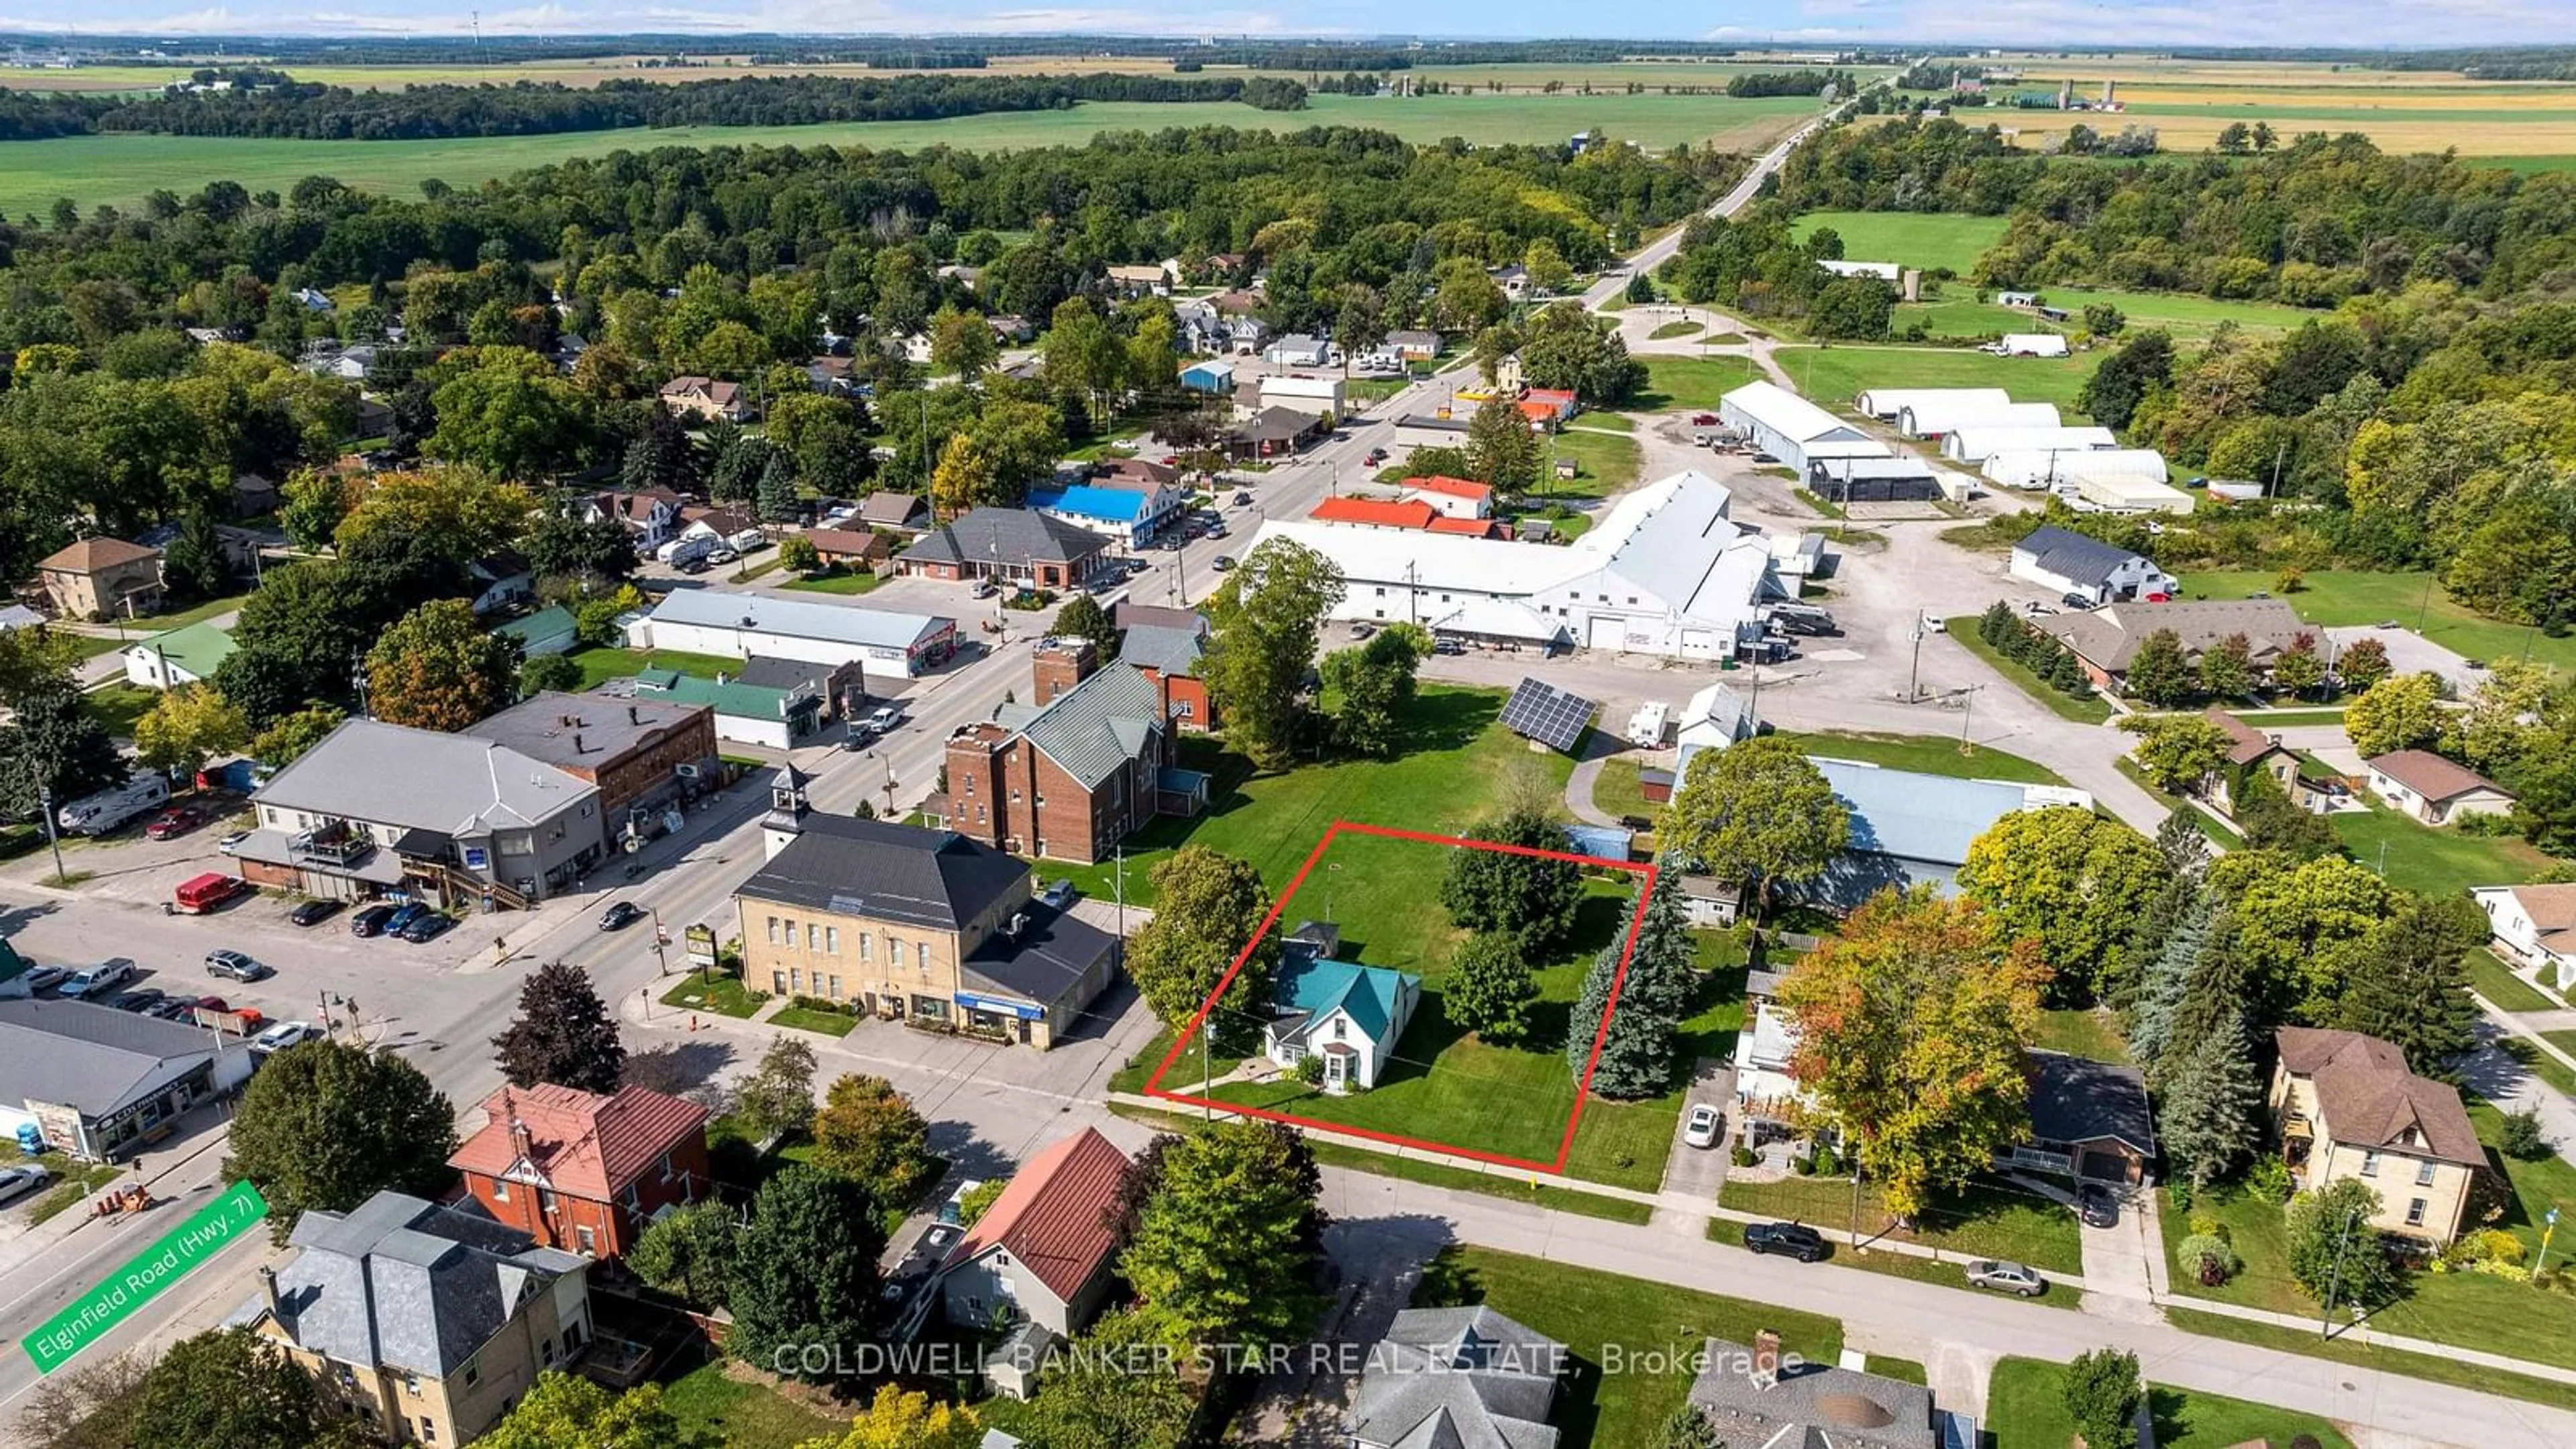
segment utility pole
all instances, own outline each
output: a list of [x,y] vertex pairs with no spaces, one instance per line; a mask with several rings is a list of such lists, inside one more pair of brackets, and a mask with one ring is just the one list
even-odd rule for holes
[[2340,1289],[2340,1281],[2344,1259],[2352,1231],[2358,1221],[2359,1214],[2357,1210],[2350,1214],[2338,1236],[2335,1259],[2330,1279],[2329,1291],[2322,1305],[2320,1327],[2321,1336],[2333,1336],[2332,1314]]
[[1970,739],[1970,727],[1972,719],[1974,694],[1981,689],[1983,685],[1968,685],[1962,689],[1963,716],[1960,740],[1960,751],[1962,755],[1972,754],[1974,747]]
[[39,800],[48,843],[55,867],[55,881],[59,884],[64,880],[65,872],[60,852],[53,793],[49,782],[39,784]]
[[1909,667],[1909,685],[1906,697],[1908,704],[1920,699],[1919,683],[1919,665],[1920,647],[1924,637],[1924,617],[1919,610],[1912,631],[1912,655]]

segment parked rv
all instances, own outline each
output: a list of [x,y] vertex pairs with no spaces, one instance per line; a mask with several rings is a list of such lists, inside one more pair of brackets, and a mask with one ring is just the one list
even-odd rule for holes
[[125,785],[96,793],[59,807],[55,821],[62,831],[86,836],[108,832],[161,806],[169,797],[168,781],[154,772],[135,775]]

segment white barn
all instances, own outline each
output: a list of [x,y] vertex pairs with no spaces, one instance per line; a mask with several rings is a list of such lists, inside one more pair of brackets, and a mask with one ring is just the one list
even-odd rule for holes
[[2002,388],[1872,388],[1856,393],[1855,403],[1859,410],[1882,420],[1893,420],[1906,408],[1917,404],[1986,407],[2005,406],[2012,401],[2007,390]]
[[2022,489],[2072,488],[2085,478],[2130,478],[2161,484],[2169,481],[2168,467],[2162,455],[2151,449],[2099,448],[2071,450],[2050,448],[2032,449],[2006,447],[1986,455],[1981,466],[1984,477],[2001,486]]
[[2005,334],[1986,349],[1996,355],[2010,357],[2019,356],[2061,358],[2070,355],[2067,340],[2063,335],[2052,333],[2036,334]]
[[1812,461],[1825,458],[1889,456],[1890,449],[1858,426],[1838,418],[1790,390],[1765,381],[1756,381],[1732,390],[1721,398],[1720,423],[1745,437],[1755,448],[1805,476]]
[[2118,439],[2110,429],[2097,426],[2022,427],[1973,424],[1949,432],[1942,440],[1942,456],[1953,461],[1975,465],[1998,453],[2028,451],[2069,451],[2118,448]]
[[1908,403],[1896,416],[1896,426],[1907,436],[1917,438],[1940,438],[1968,426],[2059,428],[2063,422],[2055,405],[2040,403],[1977,404],[1920,400]]
[[1343,380],[1337,377],[1316,377],[1300,375],[1264,376],[1259,383],[1261,404],[1264,408],[1279,407],[1316,415],[1329,414],[1339,417],[1346,412]]
[[741,658],[756,656],[831,665],[858,663],[867,676],[915,678],[948,656],[956,645],[956,622],[949,618],[695,589],[677,589],[665,595],[650,614],[629,628],[629,643],[635,647]]
[[1761,637],[1778,586],[1767,539],[1730,521],[1730,490],[1705,475],[1690,470],[1625,494],[1594,529],[1564,548],[1421,531],[1354,529],[1305,522],[1269,521],[1253,544],[1278,536],[1330,557],[1345,577],[1345,596],[1332,615],[1335,620],[1414,622],[1439,633],[1552,647],[1566,645],[1675,658],[1734,658],[1739,645]]

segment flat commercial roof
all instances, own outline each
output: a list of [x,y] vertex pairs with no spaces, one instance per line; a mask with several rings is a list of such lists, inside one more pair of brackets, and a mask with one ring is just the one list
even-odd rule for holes
[[678,589],[666,594],[651,614],[654,622],[705,627],[730,628],[865,647],[910,649],[955,626],[955,620],[940,617],[699,589]]

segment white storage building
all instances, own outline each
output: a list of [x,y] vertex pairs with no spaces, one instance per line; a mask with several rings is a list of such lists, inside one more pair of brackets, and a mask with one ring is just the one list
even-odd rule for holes
[[1856,425],[1838,418],[1796,393],[1764,380],[1744,385],[1723,395],[1719,412],[1721,423],[1746,438],[1757,450],[1772,457],[1804,477],[1812,461],[1825,458],[1890,456],[1889,448]]
[[628,629],[633,647],[743,658],[756,656],[838,666],[856,661],[867,676],[915,678],[952,654],[957,641],[956,622],[949,618],[698,589],[677,589],[665,595],[651,614]]
[[1619,498],[1599,525],[1569,546],[1559,547],[1427,532],[1340,528],[1326,524],[1271,521],[1253,543],[1282,536],[1330,557],[1345,577],[1345,593],[1333,619],[1415,622],[1440,634],[1545,646],[1568,645],[1677,658],[1724,659],[1764,633],[1769,598],[1779,594],[1767,539],[1729,520],[1730,490],[1705,475],[1688,470]]
[[1973,404],[1942,400],[1909,402],[1896,416],[1897,429],[1912,438],[1939,438],[1964,427],[2059,427],[2063,421],[2054,405],[2042,403]]
[[2067,340],[2063,335],[2052,333],[2038,334],[2005,334],[1987,349],[1999,356],[2064,357],[2070,355]]
[[2102,448],[2064,449],[2005,447],[1985,456],[1981,470],[1989,480],[2001,486],[2023,489],[2071,488],[2085,477],[2132,478],[2160,484],[2169,481],[2167,465],[2162,455],[2151,449]]
[[1934,405],[1993,407],[2007,405],[2012,401],[2007,390],[2002,388],[1872,388],[1857,393],[1855,403],[1860,410],[1876,418],[1893,420],[1906,408],[1917,404]]
[[1952,461],[1975,465],[1998,453],[2028,451],[2071,451],[2118,448],[2118,439],[2110,429],[2097,426],[2018,427],[1976,424],[1957,428],[1942,439],[1942,455]]
[[1868,277],[1893,282],[1901,280],[1902,269],[1899,263],[1832,259],[1819,259],[1817,266],[1839,277]]
[[1259,382],[1261,406],[1265,408],[1278,407],[1316,415],[1331,414],[1338,417],[1345,412],[1343,380],[1337,377],[1294,375],[1264,376]]
[[2078,477],[2071,490],[2061,487],[2058,491],[2066,494],[2078,509],[2120,514],[2162,513],[2188,516],[2195,506],[2189,493],[2140,476],[2113,474]]

